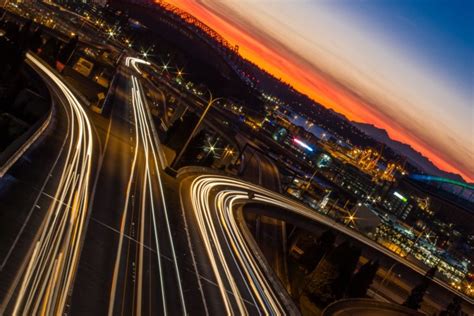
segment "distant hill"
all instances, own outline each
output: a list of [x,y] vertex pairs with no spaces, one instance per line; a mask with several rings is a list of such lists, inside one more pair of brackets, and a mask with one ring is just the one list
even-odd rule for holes
[[464,181],[460,175],[447,172],[441,170],[437,167],[427,158],[410,146],[404,143],[391,139],[386,131],[383,129],[378,128],[371,124],[353,122],[353,124],[363,132],[380,142],[385,144],[393,150],[406,158],[414,166],[428,174],[444,177],[460,181]]
[[[205,41],[195,40],[205,35],[196,27],[185,30],[171,27],[179,18],[168,21],[171,26],[165,25],[156,18],[156,14],[161,12],[155,5],[151,11],[147,5],[138,7],[141,11],[134,10],[134,17],[143,23],[152,25],[161,24],[155,29],[160,29],[162,34],[166,34],[167,39],[173,39],[172,46],[187,52],[191,40],[193,47],[193,54],[185,56],[188,61],[187,68],[194,74],[207,74],[204,78],[195,78],[199,83],[202,79],[213,91],[217,91],[220,96],[232,97],[231,92],[236,94],[236,99],[242,99],[247,104],[255,105],[260,103],[255,94],[264,91],[285,101],[293,110],[308,117],[318,126],[343,139],[349,140],[353,144],[358,146],[379,148],[382,143],[388,146],[384,151],[384,156],[389,160],[396,160],[405,157],[410,165],[429,174],[448,178],[460,181],[464,181],[460,175],[446,172],[439,169],[427,158],[408,145],[391,139],[386,131],[369,124],[358,123],[348,120],[345,116],[311,100],[308,96],[297,91],[288,83],[282,81],[250,61],[245,59],[237,52],[219,42],[209,46],[208,43],[216,40],[210,37]],[[252,89],[243,86],[242,75],[253,82]],[[131,1],[113,1],[116,8],[120,3],[129,5]],[[210,51],[215,53],[215,47],[219,47],[220,54],[216,54],[209,58]],[[219,91],[224,87],[233,87],[232,91]],[[194,64],[198,64],[205,68],[197,68]],[[194,63],[189,63],[189,59],[198,61]],[[197,43],[202,46],[198,51]],[[208,74],[212,67],[212,74]],[[185,32],[187,37],[180,33]],[[230,63],[234,66],[229,68]],[[222,72],[226,73],[222,77]],[[245,84],[249,84],[246,79]]]

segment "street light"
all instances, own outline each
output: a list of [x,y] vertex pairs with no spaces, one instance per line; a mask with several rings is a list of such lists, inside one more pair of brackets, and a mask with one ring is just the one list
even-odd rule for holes
[[215,98],[215,100],[212,96],[212,94],[209,90],[210,94],[210,98],[207,105],[205,109],[201,115],[196,125],[183,146],[179,153],[173,161],[171,165],[171,169],[175,169],[181,159],[189,144],[192,139],[195,135],[199,128],[207,113],[215,102],[222,99],[223,98]]

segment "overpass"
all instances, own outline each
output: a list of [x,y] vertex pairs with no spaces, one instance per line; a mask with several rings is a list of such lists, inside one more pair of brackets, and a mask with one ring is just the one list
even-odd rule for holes
[[471,184],[447,178],[435,176],[420,174],[413,174],[409,176],[409,178],[418,181],[428,183],[439,183],[444,184],[444,183],[456,186],[470,191],[474,191],[474,184]]
[[[204,295],[205,304],[219,304],[219,308],[228,314],[235,312],[242,314],[256,310],[268,314],[281,314],[295,312],[295,307],[287,295],[281,284],[270,270],[268,264],[246,233],[245,225],[242,224],[243,214],[242,206],[250,203],[263,205],[262,210],[270,211],[269,206],[274,206],[282,211],[266,215],[279,217],[285,216],[293,220],[320,223],[337,231],[359,242],[409,268],[420,275],[424,275],[426,271],[415,264],[399,256],[376,242],[344,225],[340,224],[289,198],[274,192],[241,180],[214,174],[205,174],[206,170],[195,170],[194,176],[182,171],[177,173],[181,180],[181,188],[180,192],[183,215],[192,225],[187,226],[192,229],[188,240],[190,248],[198,248],[200,257],[198,261],[207,263],[199,268],[213,275],[219,289],[220,299],[207,300]],[[474,303],[473,299],[457,291],[436,277],[433,282],[448,291],[461,297],[470,304]]]

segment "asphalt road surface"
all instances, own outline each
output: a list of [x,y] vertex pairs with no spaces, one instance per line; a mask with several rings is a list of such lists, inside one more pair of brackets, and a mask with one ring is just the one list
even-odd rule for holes
[[89,201],[98,147],[94,146],[95,138],[90,121],[79,102],[55,71],[45,65],[33,55],[27,54],[27,61],[43,79],[47,84],[55,104],[54,132],[50,129],[44,137],[44,142],[32,148],[7,176],[11,183],[3,183],[6,187],[6,191],[1,198],[5,201],[2,205],[2,216],[13,218],[16,214],[11,212],[18,210],[19,217],[10,221],[13,225],[6,229],[7,238],[2,239],[2,302],[0,314],[18,314],[57,313],[61,314],[64,310],[80,256],[80,246],[85,232],[84,228],[89,208]]
[[163,179],[164,157],[155,136],[146,104],[146,99],[136,70],[127,66],[120,68],[118,83],[114,96],[104,158],[87,234],[72,301],[72,314],[82,315],[87,314],[102,315],[179,314],[187,313],[179,265],[172,231],[177,226],[171,222],[164,192]]

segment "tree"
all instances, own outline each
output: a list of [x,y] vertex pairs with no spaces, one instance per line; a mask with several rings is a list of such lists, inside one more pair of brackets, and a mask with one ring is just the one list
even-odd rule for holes
[[412,309],[417,310],[419,309],[423,300],[425,294],[436,272],[436,266],[427,271],[422,280],[418,285],[413,288],[410,294],[407,298],[403,305]]
[[5,29],[6,33],[5,36],[12,42],[16,44],[18,43],[19,35],[20,32],[18,24],[8,21],[5,24]]
[[330,230],[326,230],[326,231],[322,233],[316,241],[310,246],[306,249],[301,259],[303,266],[309,271],[313,271],[316,267],[320,261],[327,253],[333,249],[334,244],[336,237],[334,233]]
[[308,277],[310,280],[307,285],[307,289],[312,299],[320,305],[325,306],[342,296],[348,284],[358,261],[360,254],[360,248],[353,246],[351,242],[345,241],[333,250],[325,257],[320,262],[313,272]]
[[346,291],[350,283],[353,274],[357,266],[361,252],[360,248],[350,244],[350,245],[346,252],[342,253],[338,260],[339,266],[338,276],[332,286],[332,289],[336,299],[341,299]]
[[77,46],[78,42],[78,35],[75,35],[71,38],[70,38],[68,42],[64,45],[60,51],[58,58],[58,61],[65,65],[65,63],[66,65],[74,52]]
[[46,42],[42,48],[41,57],[51,65],[54,65],[57,59],[58,54],[60,45],[58,41],[55,37],[50,37]]
[[35,53],[37,53],[40,48],[41,48],[43,44],[42,37],[42,32],[41,27],[38,27],[35,31],[31,38],[29,45],[29,49]]
[[18,38],[18,48],[22,55],[23,54],[28,50],[31,35],[30,32],[30,28],[32,24],[32,20],[27,20],[20,30]]
[[197,122],[198,117],[192,113],[190,113],[183,116],[183,118],[178,118],[172,125],[166,134],[166,138],[165,143],[171,148],[177,151],[183,146],[186,140],[192,132],[193,128]]
[[199,163],[201,166],[210,167],[212,166],[215,160],[215,158],[213,154],[212,153],[208,153],[205,158],[201,159],[199,162]]
[[[194,163],[201,152],[206,143],[207,138],[205,130],[202,130],[198,133],[192,138],[186,151],[184,155],[183,160],[189,163]],[[206,164],[207,163],[211,163],[212,165],[213,160],[207,160]],[[209,152],[207,156],[212,156],[213,154]]]
[[442,311],[440,314],[440,316],[461,316],[462,314],[462,305],[461,307],[462,300],[459,296],[455,295],[452,300],[450,304],[447,306],[446,310]]
[[377,259],[376,261],[369,261],[361,267],[353,277],[347,291],[347,296],[353,298],[361,298],[366,297],[367,291],[372,283],[377,271],[379,267],[379,263]]

